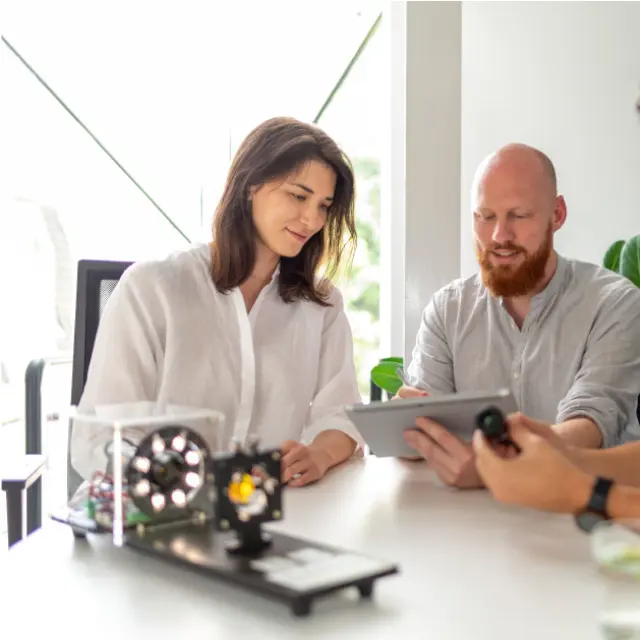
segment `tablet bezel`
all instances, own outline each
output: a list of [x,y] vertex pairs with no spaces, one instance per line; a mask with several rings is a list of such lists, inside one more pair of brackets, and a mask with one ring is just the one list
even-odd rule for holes
[[517,404],[511,390],[505,388],[494,391],[463,392],[450,394],[441,394],[412,398],[348,405],[345,409],[347,417],[351,420],[374,455],[381,457],[401,457],[416,456],[417,452],[404,441],[404,430],[415,428],[415,420],[419,417],[428,417],[441,424],[455,435],[466,441],[471,441],[472,435],[476,427],[475,417],[482,411],[494,406],[506,415],[518,411]]

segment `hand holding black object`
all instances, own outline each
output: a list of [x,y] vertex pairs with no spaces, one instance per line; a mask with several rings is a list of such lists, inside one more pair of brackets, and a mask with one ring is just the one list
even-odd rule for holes
[[484,434],[487,439],[493,446],[502,445],[513,448],[517,453],[521,453],[521,449],[510,437],[508,431],[506,418],[500,410],[495,407],[489,407],[478,414],[476,419],[477,427]]

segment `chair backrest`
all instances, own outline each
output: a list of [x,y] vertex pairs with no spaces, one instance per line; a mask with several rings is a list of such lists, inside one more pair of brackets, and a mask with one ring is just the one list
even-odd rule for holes
[[71,405],[77,405],[81,398],[84,388],[100,319],[109,298],[125,270],[133,263],[123,262],[88,260],[78,261],[73,355]]
[[[84,388],[100,319],[108,300],[125,270],[134,263],[130,262],[91,260],[79,260],[77,271],[76,300],[72,373],[71,404],[76,407],[80,401]],[[70,456],[71,433],[69,432],[69,451],[67,463],[68,477],[68,494],[70,498],[81,483],[82,479],[71,465]]]
[[370,402],[377,401],[382,401],[382,389],[376,385],[374,381],[371,378],[370,383]]

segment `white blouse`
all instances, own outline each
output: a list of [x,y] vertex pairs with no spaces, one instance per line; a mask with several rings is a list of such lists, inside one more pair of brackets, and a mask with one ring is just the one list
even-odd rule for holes
[[[261,446],[273,447],[289,439],[310,443],[319,432],[337,428],[352,437],[362,448],[363,440],[342,409],[345,404],[361,402],[354,363],[352,335],[340,292],[334,287],[328,308],[309,301],[283,302],[277,292],[277,274],[262,291],[248,314],[239,288],[225,295],[217,291],[210,276],[210,246],[199,245],[161,260],[135,263],[123,275],[107,303],[100,322],[84,391],[78,410],[92,410],[99,406],[149,401],[221,411],[234,440],[245,442],[249,436],[259,436]],[[111,434],[76,422],[71,435],[71,463],[85,480],[105,466],[104,446]],[[215,451],[215,434],[205,432],[200,434]]]

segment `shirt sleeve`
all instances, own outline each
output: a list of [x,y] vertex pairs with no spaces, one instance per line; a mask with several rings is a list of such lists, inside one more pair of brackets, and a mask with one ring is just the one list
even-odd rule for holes
[[443,309],[445,302],[445,291],[441,290],[435,294],[423,312],[415,345],[412,351],[412,359],[407,371],[408,381],[411,385],[424,390],[431,394],[455,393],[453,359],[446,333]]
[[640,290],[626,286],[622,292],[611,293],[599,313],[590,333],[581,366],[569,391],[559,404],[556,419],[558,423],[577,417],[585,417],[593,420],[602,433],[603,447],[619,445],[624,429],[629,425],[637,422],[636,414],[640,389]]
[[354,361],[354,352],[351,328],[345,312],[342,296],[338,290],[334,289],[330,299],[331,307],[326,308],[320,351],[318,381],[310,409],[309,419],[302,435],[302,441],[308,444],[322,431],[337,429],[351,437],[358,445],[359,453],[363,450],[364,441],[355,426],[347,417],[343,406],[363,402],[359,389]]
[[[144,264],[131,266],[123,275],[106,304],[99,324],[84,390],[78,408],[78,416],[73,423],[71,433],[71,464],[84,479],[89,479],[96,470],[104,470],[106,463],[104,448],[112,435],[111,428],[99,427],[82,421],[81,417],[84,410],[90,410],[99,414],[111,412],[115,405],[153,401],[156,397],[158,378],[158,365],[161,361],[163,345],[157,325],[159,314],[153,312],[152,291],[142,283]],[[136,443],[144,433],[131,433],[127,429],[123,435]]]

